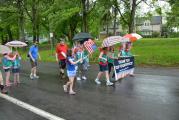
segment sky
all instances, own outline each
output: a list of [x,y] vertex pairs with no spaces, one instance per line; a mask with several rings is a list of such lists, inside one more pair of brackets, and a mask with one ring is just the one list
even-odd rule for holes
[[[162,8],[162,12],[164,17],[166,12],[167,10],[167,12],[170,11],[170,7],[169,3],[165,2],[165,0],[158,0],[158,2],[156,4]],[[154,13],[154,8],[152,8],[148,5],[145,3],[141,3],[140,6],[142,9],[142,11],[140,11],[140,15],[142,16],[146,14],[147,12],[152,11],[153,11],[153,14],[156,15],[155,11]],[[151,3],[149,1],[151,0],[147,0],[147,3]]]

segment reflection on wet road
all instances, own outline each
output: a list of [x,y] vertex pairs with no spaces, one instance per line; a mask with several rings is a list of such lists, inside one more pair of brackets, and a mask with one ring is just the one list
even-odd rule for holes
[[[64,118],[68,120],[179,120],[179,74],[178,76],[179,69],[173,69],[169,70],[160,68],[161,69],[136,68],[136,77],[128,77],[119,82],[115,82],[115,86],[111,87],[105,86],[105,81],[106,80],[102,79],[102,85],[98,86],[94,83],[94,78],[96,77],[98,69],[96,65],[91,67],[88,73],[88,80],[84,81],[76,81],[75,88],[77,92],[77,95],[73,96],[68,95],[63,92],[62,84],[67,80],[60,80],[57,74],[58,70],[55,64],[45,64],[45,63],[40,66],[40,80],[29,80],[28,69],[24,66],[24,71],[21,77],[23,83],[17,87],[11,87],[9,95],[13,97],[23,101],[43,110],[47,111],[57,116]],[[30,112],[16,106],[4,100],[0,100],[0,120],[9,120],[14,118],[18,120],[40,120],[44,118],[37,116]],[[15,112],[9,112],[11,108]],[[48,71],[46,68],[48,65]]]

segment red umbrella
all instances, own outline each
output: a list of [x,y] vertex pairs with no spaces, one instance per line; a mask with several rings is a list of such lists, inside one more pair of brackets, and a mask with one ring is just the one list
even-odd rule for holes
[[133,42],[137,41],[137,40],[142,38],[142,36],[136,33],[130,33],[132,34],[127,34],[124,36],[122,37],[124,38],[128,38],[130,40],[127,42]]

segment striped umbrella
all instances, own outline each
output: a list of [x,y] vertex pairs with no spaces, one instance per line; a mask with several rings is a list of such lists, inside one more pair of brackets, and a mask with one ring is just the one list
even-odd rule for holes
[[27,46],[27,44],[23,42],[15,40],[10,42],[9,42],[5,44],[6,46],[13,47],[23,47]]
[[132,34],[127,34],[124,36],[123,37],[123,38],[127,38],[129,41],[127,42],[133,42],[137,41],[137,40],[142,38],[142,36],[136,33],[130,33]]
[[111,36],[109,37],[108,37],[103,40],[102,47],[107,47],[112,46],[118,43],[122,42],[126,42],[129,40],[120,36]]

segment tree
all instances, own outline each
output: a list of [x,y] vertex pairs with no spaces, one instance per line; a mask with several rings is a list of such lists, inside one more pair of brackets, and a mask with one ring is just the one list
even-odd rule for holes
[[171,7],[171,11],[167,13],[167,23],[168,27],[172,29],[173,28],[178,28],[179,31],[179,6],[178,8],[179,4],[179,0],[169,0],[170,5]]
[[1,39],[3,44],[14,39],[14,38],[18,38],[18,24],[17,26],[18,18],[17,9],[15,8],[12,0],[8,0],[6,1],[1,1],[0,4],[1,2],[0,7],[0,29]]
[[[117,0],[113,0],[114,5],[118,11],[121,17],[121,19],[123,23],[123,24],[128,26],[128,32],[130,33],[134,32],[134,21],[136,13],[136,11],[139,5],[143,2],[147,4],[148,4],[147,1],[148,0],[120,0],[120,2]],[[149,4],[153,3],[157,2],[155,1],[157,0],[151,0],[153,1]],[[120,11],[123,10],[124,10],[124,12]]]
[[24,24],[25,21],[24,16],[24,10],[22,6],[23,6],[23,4],[24,0],[16,0],[17,6],[16,4],[17,8],[18,18],[19,32],[19,40],[23,41],[24,43],[25,41],[25,36],[24,29],[25,31]]
[[81,6],[81,11],[82,15],[81,13],[82,17],[82,30],[80,31],[87,32],[88,32],[88,17],[91,11],[95,8],[96,2],[95,2],[88,0],[81,0],[81,4],[82,8]]

